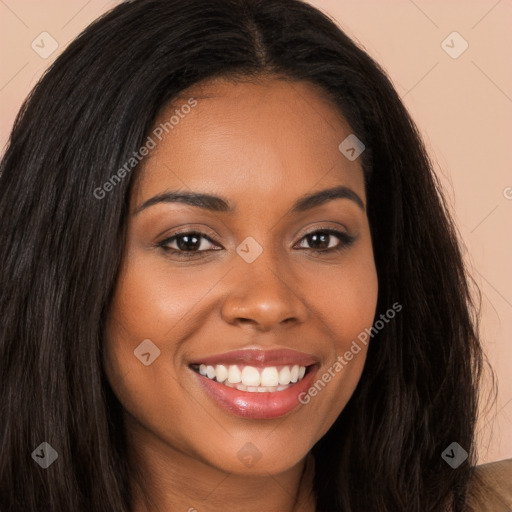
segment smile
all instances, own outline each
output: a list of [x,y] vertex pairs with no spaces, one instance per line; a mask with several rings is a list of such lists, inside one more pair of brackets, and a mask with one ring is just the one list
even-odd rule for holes
[[270,419],[282,416],[303,405],[298,398],[301,393],[309,388],[319,367],[318,361],[315,357],[288,349],[267,351],[252,349],[246,349],[204,358],[190,363],[189,367],[198,378],[204,392],[221,408],[242,417],[253,419]]
[[198,368],[194,365],[193,369],[210,379],[229,387],[242,391],[253,392],[279,392],[287,389],[292,385],[302,380],[306,372],[306,367],[297,365],[271,366],[260,368],[252,366],[232,365],[209,365],[201,364]]

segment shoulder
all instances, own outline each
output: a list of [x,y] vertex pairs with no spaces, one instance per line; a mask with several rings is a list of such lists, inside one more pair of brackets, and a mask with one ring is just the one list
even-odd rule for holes
[[474,512],[508,512],[512,511],[512,458],[500,461],[490,463],[475,467],[468,489],[467,502]]

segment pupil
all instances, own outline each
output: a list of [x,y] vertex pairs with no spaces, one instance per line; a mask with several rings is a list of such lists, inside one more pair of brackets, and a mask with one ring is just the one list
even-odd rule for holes
[[[319,233],[315,234],[309,235],[309,238],[308,243],[310,243],[310,245],[315,245],[316,242],[317,243],[315,248],[322,249],[328,248],[329,242],[328,244],[328,239],[330,235],[328,233],[324,233],[318,234]],[[317,242],[321,242],[320,243],[319,245]]]
[[190,235],[182,235],[177,238],[177,244],[180,250],[187,251],[192,251],[197,249],[200,245],[200,238],[194,234]]

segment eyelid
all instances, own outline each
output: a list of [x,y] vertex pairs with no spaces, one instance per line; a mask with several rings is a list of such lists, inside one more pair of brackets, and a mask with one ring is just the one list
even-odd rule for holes
[[305,232],[300,235],[299,240],[311,234],[315,233],[319,231],[329,231],[337,233],[349,235],[348,231],[345,227],[341,225],[337,227],[333,227],[332,225],[315,225],[315,226],[309,229]]
[[338,233],[342,235],[351,236],[346,226],[340,223],[336,223],[334,225],[328,221],[324,221],[325,223],[316,224],[309,228],[305,231],[300,230],[295,234],[293,239],[297,241],[292,243],[294,244],[298,241],[302,240],[306,236],[316,233],[318,231],[326,231],[333,232],[334,234]]
[[[174,231],[166,229],[164,237],[158,244],[166,241],[179,235],[194,233],[199,234],[203,237],[208,239],[209,241],[218,245],[222,245],[215,239],[220,238],[218,234],[205,226],[196,226],[188,224],[185,226]],[[169,234],[169,230],[171,233]]]

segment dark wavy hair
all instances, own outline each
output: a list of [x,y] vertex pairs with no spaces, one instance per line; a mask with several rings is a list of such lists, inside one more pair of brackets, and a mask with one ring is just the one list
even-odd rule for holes
[[[363,374],[351,399],[330,430],[311,450],[316,462],[314,485],[318,512],[466,511],[465,494],[475,458],[474,438],[480,376],[484,359],[478,335],[478,309],[462,259],[457,233],[419,133],[384,71],[322,12],[299,0],[137,0],[119,5],[89,26],[56,60],[31,93],[18,115],[0,169],[0,511],[5,512],[125,512],[130,511],[134,470],[127,462],[122,408],[107,382],[102,366],[103,331],[125,243],[129,199],[137,168],[100,201],[93,190],[107,181],[142,144],[160,109],[192,84],[215,77],[254,80],[267,75],[292,82],[300,80],[319,85],[367,148],[363,155],[369,217],[379,284],[377,318],[398,300],[404,310],[371,341]],[[31,452],[44,440],[58,451],[59,460],[44,472],[31,458]],[[471,454],[456,471],[446,464],[440,454],[454,440]]]

